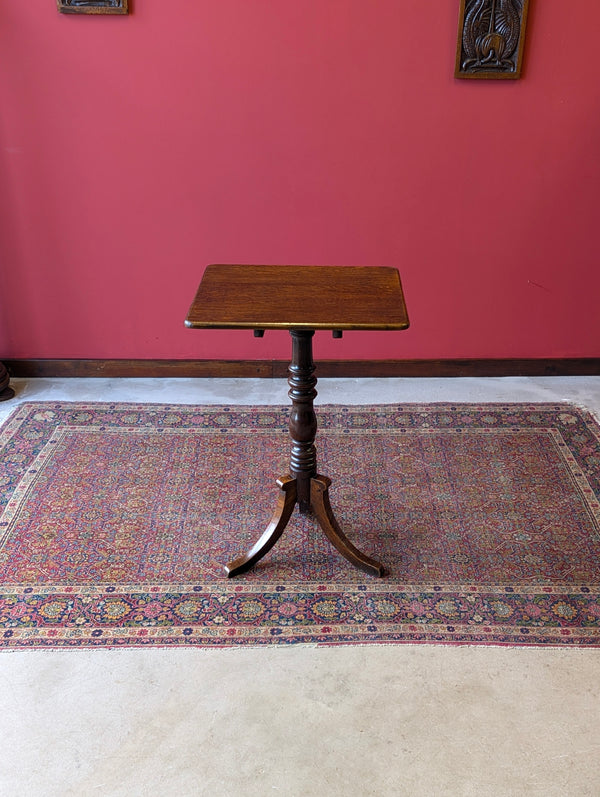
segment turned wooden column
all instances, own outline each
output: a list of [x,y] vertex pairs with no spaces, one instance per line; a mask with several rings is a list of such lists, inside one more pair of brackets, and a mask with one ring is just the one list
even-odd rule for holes
[[9,386],[10,379],[8,373],[4,364],[0,362],[0,401],[10,400],[15,395],[13,389]]
[[307,512],[310,506],[310,480],[317,475],[317,466],[316,449],[314,443],[317,430],[317,419],[313,403],[317,393],[315,388],[317,380],[314,376],[315,368],[312,355],[312,344],[313,330],[301,331],[291,330],[292,344],[292,360],[288,370],[289,374],[288,383],[290,387],[288,395],[292,401],[292,408],[289,420],[289,431],[292,442],[290,461],[290,473],[297,482],[297,498],[301,512]]

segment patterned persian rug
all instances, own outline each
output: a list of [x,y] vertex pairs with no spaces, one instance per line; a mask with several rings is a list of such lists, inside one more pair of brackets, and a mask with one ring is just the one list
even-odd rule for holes
[[228,581],[222,566],[250,547],[268,523],[278,494],[274,479],[288,471],[287,407],[215,407],[46,402],[21,404],[0,430],[0,639],[3,647],[62,647],[155,645],[220,646],[304,643],[432,643],[600,646],[600,428],[589,414],[567,404],[344,406],[317,407],[319,471],[332,477],[331,501],[342,529],[361,550],[385,564],[390,575],[375,579],[354,568],[333,549],[310,515],[294,514],[281,540],[251,572]]

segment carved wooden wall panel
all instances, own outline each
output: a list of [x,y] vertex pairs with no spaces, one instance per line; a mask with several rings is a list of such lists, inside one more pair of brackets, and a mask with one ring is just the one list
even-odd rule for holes
[[521,71],[527,13],[529,0],[461,0],[455,74],[457,78],[513,79],[520,77]]
[[57,0],[58,9],[61,13],[82,14],[128,14],[128,0]]

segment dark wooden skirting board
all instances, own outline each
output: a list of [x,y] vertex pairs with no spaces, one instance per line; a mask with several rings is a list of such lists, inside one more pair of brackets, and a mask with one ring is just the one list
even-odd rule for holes
[[11,376],[32,378],[43,377],[106,377],[148,378],[167,377],[172,378],[183,377],[271,377],[273,373],[272,361],[179,360],[87,359],[19,359],[17,360],[3,360]]
[[[11,377],[31,378],[52,377],[167,378],[232,378],[236,377],[287,378],[289,362],[281,360],[187,360],[80,359],[9,359],[3,361]],[[464,359],[428,360],[317,360],[316,371],[318,377],[493,377],[516,376],[567,376],[600,375],[600,358],[544,358],[540,359]]]

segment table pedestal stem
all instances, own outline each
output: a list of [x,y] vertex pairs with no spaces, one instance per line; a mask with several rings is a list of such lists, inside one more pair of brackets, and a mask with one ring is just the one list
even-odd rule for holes
[[249,551],[225,567],[228,576],[233,577],[250,569],[272,548],[283,532],[297,503],[301,512],[307,513],[311,509],[325,534],[337,550],[355,566],[374,576],[383,576],[385,572],[383,566],[360,551],[347,539],[337,522],[330,504],[328,491],[332,480],[317,473],[316,449],[314,443],[317,430],[317,421],[313,402],[317,395],[312,352],[312,340],[315,330],[291,330],[292,344],[292,359],[289,369],[289,396],[293,404],[289,421],[289,430],[292,443],[290,459],[290,473],[277,480],[280,491],[277,505],[271,520],[261,537]]
[[317,380],[314,374],[315,368],[312,355],[312,339],[314,331],[299,331],[291,330],[290,334],[292,338],[292,361],[288,369],[289,373],[288,383],[290,387],[288,395],[292,402],[292,408],[289,420],[289,431],[292,442],[290,461],[290,473],[296,480],[297,498],[301,512],[307,512],[310,507],[310,480],[317,475],[316,449],[314,443],[317,430],[317,420],[313,402],[317,395],[316,386]]

